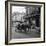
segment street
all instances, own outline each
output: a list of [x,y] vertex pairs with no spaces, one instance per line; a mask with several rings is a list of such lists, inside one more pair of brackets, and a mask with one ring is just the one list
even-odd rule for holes
[[16,32],[12,33],[12,38],[14,39],[25,38],[35,38],[40,37],[40,33],[34,31],[30,31],[32,32],[26,33]]

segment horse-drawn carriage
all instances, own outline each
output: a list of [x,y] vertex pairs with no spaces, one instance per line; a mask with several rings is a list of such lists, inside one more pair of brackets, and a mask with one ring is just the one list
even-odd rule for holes
[[21,23],[17,25],[17,29],[21,31],[19,32],[24,32],[22,31],[27,32],[29,31],[29,28],[31,28],[31,25],[29,26],[30,25],[25,23],[27,22],[22,22],[24,23]]

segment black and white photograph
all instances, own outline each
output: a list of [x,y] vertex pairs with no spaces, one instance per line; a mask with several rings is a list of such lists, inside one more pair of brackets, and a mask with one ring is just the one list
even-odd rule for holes
[[[7,15],[8,13],[8,19],[7,17],[8,21],[7,23],[9,24],[7,25],[8,27],[7,33],[8,31],[7,35],[8,33],[8,39],[6,41],[8,40],[9,43],[17,43],[21,42],[19,43],[30,42],[35,42],[39,41],[37,42],[43,41],[44,43],[44,3],[34,3],[30,2],[32,3],[27,2],[29,3],[25,2],[27,3],[23,2],[7,2],[8,4],[8,8],[6,7],[8,9],[7,13],[8,11]],[[9,40],[12,39],[11,41]]]
[[35,38],[40,37],[40,8],[42,7],[39,7],[35,6],[37,7],[33,6],[35,7],[31,6],[12,6],[12,9],[11,22],[12,23],[11,26],[12,38]]

